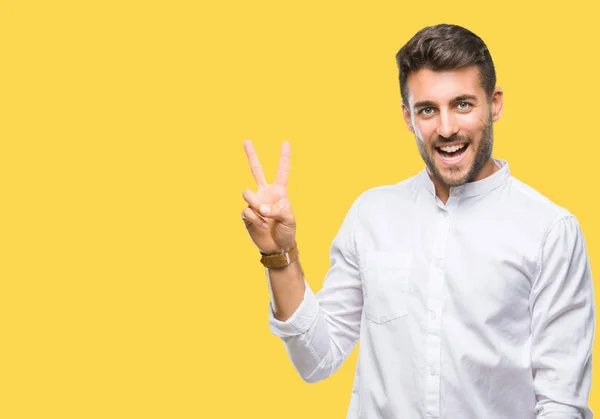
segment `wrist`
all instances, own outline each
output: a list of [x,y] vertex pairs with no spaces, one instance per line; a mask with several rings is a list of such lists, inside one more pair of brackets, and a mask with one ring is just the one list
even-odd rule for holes
[[268,252],[263,252],[263,251],[259,249],[261,255],[271,256],[274,255],[282,254],[290,251],[297,246],[297,244],[295,240],[294,242],[289,245],[275,249],[275,250]]
[[298,253],[297,244],[294,242],[290,247],[282,249],[281,252],[265,254],[266,253],[261,252],[262,256],[260,260],[263,265],[268,268],[272,269],[285,268],[298,259]]

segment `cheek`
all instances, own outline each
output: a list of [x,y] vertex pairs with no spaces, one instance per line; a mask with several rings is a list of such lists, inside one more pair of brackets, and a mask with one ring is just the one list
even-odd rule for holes
[[470,134],[471,136],[479,138],[484,129],[486,125],[486,120],[485,116],[478,113],[472,113],[464,117],[461,122],[461,131]]
[[422,142],[428,142],[429,139],[436,135],[436,129],[434,124],[430,121],[421,121],[413,125],[417,139]]

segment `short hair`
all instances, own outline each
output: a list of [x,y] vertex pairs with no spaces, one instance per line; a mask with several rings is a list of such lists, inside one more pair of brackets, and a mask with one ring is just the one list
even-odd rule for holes
[[496,73],[490,52],[482,39],[467,29],[457,25],[443,24],[425,27],[416,33],[396,54],[396,60],[399,71],[399,78],[402,100],[408,106],[407,80],[410,73],[425,68],[435,71],[451,70],[473,65],[479,68],[481,84],[487,95],[488,99],[492,97],[496,82]]

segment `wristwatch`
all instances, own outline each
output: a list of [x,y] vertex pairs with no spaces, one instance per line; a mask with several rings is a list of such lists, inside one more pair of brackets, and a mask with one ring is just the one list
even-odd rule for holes
[[295,261],[298,257],[298,251],[297,246],[298,245],[294,244],[293,248],[288,251],[283,253],[271,254],[265,254],[261,252],[262,256],[260,260],[263,265],[268,268],[282,268],[290,264]]

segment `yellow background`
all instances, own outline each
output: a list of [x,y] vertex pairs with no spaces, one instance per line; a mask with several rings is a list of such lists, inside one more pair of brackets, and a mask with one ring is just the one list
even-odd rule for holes
[[[596,200],[600,149],[598,131],[598,2],[547,2],[452,2],[258,1],[1,1],[0,5],[0,418],[339,418],[346,417],[357,351],[331,379],[312,385],[304,383],[295,372],[280,341],[269,332],[267,321],[268,291],[258,255],[240,221],[243,189],[254,186],[242,147],[243,139],[253,139],[269,181],[274,177],[281,140],[293,144],[289,192],[297,216],[299,248],[309,283],[318,290],[328,267],[328,248],[351,202],[365,189],[406,179],[424,167],[412,138],[402,123],[394,53],[424,25],[444,22],[462,24],[481,36],[491,50],[505,95],[505,113],[495,127],[495,156],[509,161],[513,174],[577,215],[586,237],[593,270],[600,262],[600,224]],[[600,369],[595,369],[591,406],[600,412]]]

